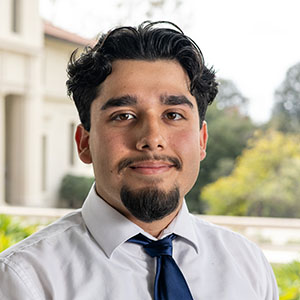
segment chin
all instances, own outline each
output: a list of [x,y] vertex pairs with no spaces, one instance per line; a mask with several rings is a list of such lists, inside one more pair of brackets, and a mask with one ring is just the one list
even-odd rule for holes
[[132,189],[125,185],[121,189],[120,194],[121,200],[124,205],[133,216],[139,220],[148,223],[155,221],[160,220],[169,215],[177,209],[179,205],[180,201],[180,195],[179,188],[175,185],[167,191],[157,187],[158,186],[152,187],[150,186],[137,189]]

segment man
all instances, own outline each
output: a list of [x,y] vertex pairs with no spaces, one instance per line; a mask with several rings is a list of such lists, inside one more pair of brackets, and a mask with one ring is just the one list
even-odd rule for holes
[[276,284],[272,270],[262,253],[256,246],[241,236],[228,230],[211,224],[189,214],[183,198],[194,184],[198,174],[200,163],[206,156],[207,126],[204,120],[206,108],[213,100],[217,92],[214,71],[206,67],[201,53],[197,45],[174,25],[172,29],[167,28],[165,23],[144,23],[137,28],[127,27],[118,28],[102,36],[94,48],[89,48],[78,58],[73,53],[68,68],[68,92],[74,99],[81,121],[76,132],[76,141],[80,159],[85,163],[94,165],[95,181],[82,209],[67,216],[1,254],[1,299],[157,299],[273,300],[278,298]]

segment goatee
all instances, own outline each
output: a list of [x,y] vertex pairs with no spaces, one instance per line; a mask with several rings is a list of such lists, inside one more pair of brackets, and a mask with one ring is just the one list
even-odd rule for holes
[[157,188],[152,187],[139,189],[132,192],[126,185],[121,188],[120,194],[121,200],[124,205],[132,215],[141,221],[149,223],[161,219],[175,211],[179,204],[180,193],[178,187],[175,186],[171,191],[167,192],[161,190]]

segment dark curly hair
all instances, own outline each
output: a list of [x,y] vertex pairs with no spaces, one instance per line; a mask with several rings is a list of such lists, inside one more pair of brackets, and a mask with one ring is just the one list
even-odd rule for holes
[[[207,105],[212,103],[217,93],[217,84],[215,80],[215,71],[211,68],[207,68],[204,63],[204,59],[200,49],[194,41],[185,35],[179,27],[172,23],[164,21],[156,22],[150,22],[146,21],[137,27],[119,27],[101,35],[98,41],[94,47],[86,47],[82,54],[77,58],[77,49],[72,54],[67,68],[68,78],[67,83],[68,95],[72,97],[78,110],[81,122],[86,130],[90,131],[90,109],[92,101],[97,97],[100,92],[100,86],[112,71],[112,61],[123,59],[143,60],[152,61],[160,59],[175,60],[179,62],[188,75],[190,80],[190,93],[196,98],[201,126],[205,116]],[[168,28],[171,24],[172,29]]]

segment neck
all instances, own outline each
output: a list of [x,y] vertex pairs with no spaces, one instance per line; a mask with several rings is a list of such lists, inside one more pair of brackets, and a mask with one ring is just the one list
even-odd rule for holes
[[126,217],[131,221],[140,227],[146,232],[150,234],[154,237],[158,238],[161,233],[173,220],[177,215],[180,209],[181,209],[182,203],[181,203],[176,210],[169,215],[160,220],[154,221],[150,223],[148,223],[141,221],[137,219],[131,215]]

